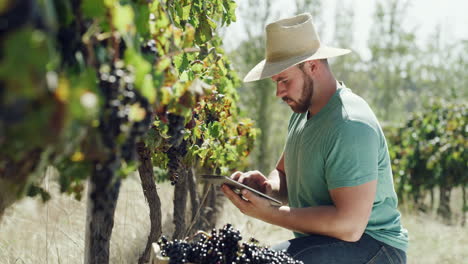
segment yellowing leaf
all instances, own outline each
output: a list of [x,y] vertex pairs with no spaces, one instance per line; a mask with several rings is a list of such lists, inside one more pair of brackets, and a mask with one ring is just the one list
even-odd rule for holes
[[82,152],[78,151],[76,152],[72,155],[70,159],[74,162],[79,162],[84,160],[84,154]]
[[69,99],[70,95],[70,85],[69,80],[62,76],[59,79],[58,85],[55,91],[55,94],[59,101],[65,102]]
[[168,68],[171,64],[171,59],[168,57],[164,57],[160,60],[159,60],[156,66],[156,71],[158,72],[162,72]]
[[134,104],[130,107],[129,120],[133,122],[138,122],[144,119],[147,113],[145,109],[140,106],[140,104],[136,103],[138,104]]
[[172,90],[171,88],[166,86],[161,88],[161,95],[162,93],[161,99],[161,103],[164,105],[170,104],[169,103],[172,97]]
[[134,13],[133,8],[129,5],[122,6],[119,4],[115,4],[113,12],[113,17],[112,17],[115,28],[121,33],[126,33],[132,31],[133,31],[134,27],[133,20],[134,22]]

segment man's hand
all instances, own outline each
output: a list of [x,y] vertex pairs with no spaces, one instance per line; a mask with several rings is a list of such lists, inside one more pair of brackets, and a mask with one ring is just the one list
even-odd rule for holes
[[244,173],[242,172],[237,171],[231,175],[231,179],[232,179],[241,183],[257,190],[268,195],[272,195],[272,186],[270,182],[268,180],[261,172],[257,171],[249,171]]
[[242,197],[231,190],[231,188],[225,184],[223,184],[221,189],[225,194],[238,209],[244,214],[264,221],[269,222],[269,218],[277,211],[279,207],[271,205],[269,201],[245,189],[241,190]]

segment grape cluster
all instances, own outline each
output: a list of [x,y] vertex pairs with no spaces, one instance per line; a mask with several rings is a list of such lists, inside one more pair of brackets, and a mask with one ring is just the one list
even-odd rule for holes
[[[104,111],[100,121],[100,126],[103,133],[103,140],[106,146],[112,150],[120,150],[121,155],[124,160],[129,161],[136,159],[136,143],[139,139],[149,128],[151,120],[151,111],[149,102],[135,89],[133,84],[134,80],[128,71],[121,69],[114,69],[108,73],[104,72],[100,74],[100,88],[104,97]],[[142,120],[132,123],[129,117],[131,106],[138,103],[146,112],[145,116]],[[123,142],[119,143],[121,138],[126,138]]]
[[171,184],[174,185],[178,182],[179,178],[179,174],[178,172],[180,159],[181,159],[186,155],[187,151],[187,142],[183,139],[185,126],[185,117],[172,113],[167,113],[168,125],[168,135],[170,136],[168,140],[170,147],[167,151],[168,161],[168,172],[170,176]]
[[184,134],[185,124],[185,118],[182,116],[176,114],[170,113],[167,114],[168,122],[168,128],[169,126],[168,135],[170,136],[169,140],[169,144],[172,146],[178,146],[181,142],[183,138]]
[[155,40],[152,39],[148,41],[143,43],[141,46],[141,52],[144,54],[149,54],[156,55],[158,51],[157,52],[156,44]]
[[187,142],[186,140],[182,140],[182,141],[178,146],[174,146],[174,145],[169,148],[167,152],[168,159],[169,159],[167,167],[168,167],[168,172],[170,176],[171,184],[174,185],[178,182],[179,178],[179,174],[178,172],[180,160],[181,159],[187,154]]
[[242,238],[239,231],[233,228],[232,224],[227,224],[219,230],[213,229],[210,235],[203,233],[193,242],[188,242],[185,240],[178,240],[170,241],[164,236],[158,241],[161,251],[162,256],[169,258],[169,264],[189,263],[202,264],[233,264],[231,263],[242,264],[246,263],[253,264],[274,264],[278,263],[298,264],[303,262],[294,260],[284,251],[276,251],[266,248],[258,246],[258,241],[252,238],[246,243],[239,244]]
[[123,71],[116,71],[114,70],[108,73],[104,72],[100,73],[99,79],[99,86],[104,98],[104,109],[100,118],[100,129],[103,135],[102,139],[105,145],[110,149],[116,150],[116,139],[122,132],[124,125],[128,122],[128,118],[126,108],[119,99],[119,95],[123,87],[120,80],[123,74]]
[[247,243],[242,243],[240,254],[237,258],[235,262],[236,263],[264,264],[298,264],[304,262],[293,259],[286,251],[277,251],[267,248],[258,246],[258,244],[254,242]]

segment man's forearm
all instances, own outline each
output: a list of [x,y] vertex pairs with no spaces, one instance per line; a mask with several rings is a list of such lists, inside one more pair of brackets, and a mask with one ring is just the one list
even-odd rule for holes
[[285,175],[280,170],[276,169],[275,169],[269,174],[268,179],[269,183],[270,183],[272,188],[271,192],[267,192],[267,195],[269,195],[281,201],[286,204],[288,203],[287,190],[286,181],[281,179],[285,179]]
[[290,230],[306,234],[319,234],[333,237],[347,241],[357,241],[361,237],[364,230],[360,225],[356,223],[359,219],[355,219],[350,215],[346,215],[339,212],[335,206],[324,206],[301,208],[291,208],[287,206],[283,206],[267,219],[262,219],[265,221],[275,225],[281,226]]

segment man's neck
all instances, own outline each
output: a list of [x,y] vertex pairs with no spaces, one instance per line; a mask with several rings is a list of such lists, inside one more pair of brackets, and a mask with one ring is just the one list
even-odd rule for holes
[[317,83],[317,85],[314,89],[314,96],[316,93],[316,97],[311,98],[313,101],[308,111],[308,119],[312,116],[317,114],[322,108],[326,106],[326,105],[333,96],[335,93],[337,89],[337,82],[333,77],[325,82],[321,83]]

